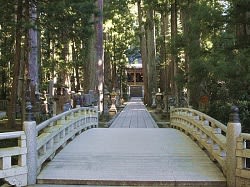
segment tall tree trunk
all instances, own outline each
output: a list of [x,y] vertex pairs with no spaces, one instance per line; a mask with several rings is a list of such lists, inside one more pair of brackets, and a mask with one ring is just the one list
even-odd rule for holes
[[[167,53],[167,41],[169,40],[168,36],[169,32],[169,15],[167,11],[164,11],[162,12],[161,13],[161,29],[162,41],[160,51],[161,59],[161,63],[163,67],[161,70],[161,80],[162,84],[161,85],[161,89],[165,92],[169,92],[170,90],[170,83],[168,73],[169,75],[169,66],[168,61],[169,61]],[[168,4],[166,1],[164,8],[165,6],[165,10],[167,9]]]
[[144,104],[148,104],[150,103],[150,99],[148,91],[148,79],[147,62],[147,56],[146,41],[144,25],[143,26],[142,19],[143,15],[141,5],[141,0],[138,0],[137,4],[138,8],[138,18],[140,33],[139,38],[140,36],[140,48],[142,60],[143,72],[144,91]]
[[235,26],[236,30],[237,46],[240,48],[244,48],[249,46],[250,42],[250,26],[249,22],[250,16],[249,5],[250,5],[249,1],[233,1],[234,9],[236,17],[235,16],[236,24],[235,22],[236,28]]
[[147,60],[148,80],[148,91],[150,102],[149,100],[149,105],[153,104],[152,103],[152,93],[153,91],[157,91],[157,83],[156,79],[157,75],[156,70],[156,52],[155,33],[155,28],[154,15],[154,11],[152,7],[149,7],[149,9],[147,12],[146,34],[147,38],[146,37],[147,43]]
[[[190,29],[189,30],[189,25],[188,21],[190,20],[189,3],[191,2],[185,2],[187,1],[183,0],[184,2],[181,7],[180,12],[181,10],[181,19],[184,36],[186,43],[186,45],[184,49],[185,57],[185,74],[184,74],[186,81],[187,87],[190,83],[190,56],[188,48],[189,47],[188,43],[190,42],[188,38],[188,34]],[[187,100],[188,106],[190,103],[190,90],[188,87],[187,92]]]
[[73,83],[71,91],[73,88],[73,91],[78,92],[80,89],[80,83],[79,68],[79,61],[78,57],[77,52],[76,42],[73,42],[72,47],[72,58],[74,65],[74,71],[75,71],[73,75],[72,74]]
[[[69,40],[67,36],[63,35],[62,36],[62,46],[63,44],[62,54],[61,58],[63,59],[65,65],[66,64],[68,63],[69,49]],[[64,67],[63,66],[60,70],[60,76],[59,74],[61,82],[59,82],[63,85],[64,85],[68,86],[70,78],[69,77],[68,70]]]
[[[31,49],[30,48],[30,41],[29,28],[25,27],[24,30],[24,36],[23,55],[23,65],[21,65],[20,70],[20,74],[22,78],[21,89],[21,124],[23,124],[23,122],[25,119],[26,109],[25,111],[26,105],[26,101],[30,101],[31,97],[31,89],[30,85],[31,81],[30,72],[30,66],[29,57]],[[25,0],[24,7],[24,19],[25,23],[29,23],[30,19],[30,7],[29,0]]]
[[96,30],[97,40],[96,46],[97,54],[97,73],[96,71],[97,77],[97,83],[98,99],[98,108],[101,113],[102,113],[103,109],[103,98],[104,80],[104,59],[103,40],[103,0],[98,0],[97,5],[97,7],[99,12],[99,16],[98,18],[96,27],[97,31]]
[[28,73],[30,80],[30,85],[27,86],[30,86],[31,94],[31,98],[30,98],[33,103],[35,102],[35,92],[38,91],[39,78],[38,75],[38,34],[37,29],[35,26],[37,17],[37,13],[36,6],[33,1],[31,1],[30,8],[30,20],[33,25],[33,28],[29,29],[29,66]]
[[[88,73],[85,75],[88,76],[88,84],[85,89],[86,89],[85,91],[91,90],[95,90],[96,80],[96,70],[97,64],[96,66],[97,58],[96,52],[97,54],[96,47],[96,35],[94,34],[90,37],[88,48],[89,46],[88,52],[89,50],[88,59],[88,63],[87,71],[89,71],[84,73]],[[93,30],[95,30],[95,28],[93,25]],[[94,17],[93,15],[93,19],[94,21]]]
[[112,79],[112,90],[115,89],[116,89],[117,85],[117,68],[115,58],[115,56],[113,60],[111,63],[112,64],[111,67],[112,73],[111,71],[112,77],[111,75]]
[[177,85],[175,79],[175,78],[177,74],[177,51],[176,46],[177,28],[177,0],[172,0],[171,5],[171,38],[172,46],[170,71],[170,76],[171,76],[170,80],[171,84],[171,91],[172,95],[176,98],[176,101],[178,101],[178,94]]
[[110,49],[107,44],[108,44],[109,41],[110,43],[110,37],[108,33],[106,33],[105,40],[105,47],[106,51],[105,49],[104,60],[104,64],[105,62],[104,67],[105,67],[104,70],[105,80],[104,78],[105,84],[104,82],[105,88],[109,91],[113,90],[112,89],[112,79],[111,62],[111,54]]
[[192,13],[196,11],[195,6],[197,2],[194,0],[190,0],[187,2],[184,0],[183,1],[181,9],[183,26],[185,41],[186,39],[185,54],[185,65],[187,77],[188,87],[188,100],[189,104],[195,107],[199,106],[198,105],[200,94],[200,87],[201,81],[197,81],[191,80],[192,69],[196,64],[194,63],[197,63],[200,56],[200,26],[197,22],[201,21],[197,19]]
[[18,92],[18,83],[20,67],[21,57],[21,47],[22,29],[21,25],[22,13],[23,9],[22,0],[18,0],[17,8],[16,25],[16,31],[15,52],[14,65],[13,80],[11,90],[10,107],[8,111],[8,120],[9,124],[8,124],[10,128],[15,128],[16,124],[15,118],[16,120],[16,115],[17,107],[16,109],[17,102],[18,96],[17,98]]
[[111,38],[112,36],[112,50],[111,65],[111,77],[112,81],[111,79],[112,85],[112,90],[115,88],[116,84],[116,63],[115,65],[116,57],[116,40],[115,36],[112,35]]

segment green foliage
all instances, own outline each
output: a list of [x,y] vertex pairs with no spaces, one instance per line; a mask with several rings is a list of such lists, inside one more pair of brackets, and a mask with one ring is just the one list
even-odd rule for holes
[[[166,56],[176,56],[178,71],[175,79],[181,92],[184,87],[191,90],[191,95],[197,100],[190,104],[198,107],[199,97],[205,94],[210,98],[209,114],[224,123],[228,122],[228,114],[232,104],[238,105],[240,109],[240,116],[244,127],[249,126],[250,96],[250,36],[240,29],[250,25],[250,20],[246,15],[249,11],[249,0],[217,0],[209,1],[205,0],[193,1],[181,0],[177,1],[163,0],[142,0],[141,4],[144,17],[142,21],[143,26],[147,26],[145,21],[147,11],[153,9],[156,28],[156,49],[161,63],[168,63],[172,60]],[[60,72],[71,75],[78,69],[81,77],[85,77],[82,70],[87,66],[91,40],[94,35],[94,26],[100,13],[96,8],[96,0],[41,0],[36,2],[39,18],[35,23],[40,34],[41,65],[40,69],[41,77],[41,88],[47,86],[47,80],[55,77]],[[123,75],[125,65],[127,61],[127,56],[133,53],[138,53],[140,32],[138,28],[136,10],[137,0],[104,0],[104,15],[105,53],[113,69],[120,77],[121,82],[125,82]],[[16,11],[17,0],[10,1],[0,0],[0,54],[1,82],[0,89],[7,91],[5,81],[10,87],[15,51],[16,27],[23,31],[29,28],[35,28],[34,24],[23,18],[17,26],[16,19]],[[174,38],[170,37],[170,27],[167,36],[161,34],[162,15],[170,14],[172,2],[177,2],[178,18],[178,34]],[[72,52],[72,59],[65,58]]]
[[215,101],[211,103],[209,107],[208,115],[209,115],[218,120],[222,123],[226,125],[229,119],[230,109],[232,104],[226,103],[222,101]]
[[[81,67],[86,61],[86,57],[89,51],[89,41],[94,32],[93,26],[96,20],[92,19],[93,15],[98,16],[99,13],[96,7],[96,0],[60,0],[62,1],[54,0],[28,1],[35,3],[37,10],[38,18],[34,23],[27,19],[26,13],[27,13],[24,1],[20,1],[23,5],[21,20],[18,24],[16,22],[17,8],[18,0],[8,1],[0,0],[0,61],[1,73],[3,69],[6,74],[4,78],[8,80],[8,87],[10,87],[12,79],[11,78],[13,69],[15,53],[16,30],[19,30],[23,38],[27,35],[28,29],[33,28],[37,29],[40,33],[39,44],[42,44],[39,48],[41,53],[39,58],[40,68],[41,88],[43,88],[48,79],[53,79],[57,71],[63,70],[65,74],[69,74],[74,71],[74,65],[73,60],[66,60],[66,56],[73,55],[73,54],[69,54],[71,45],[74,45],[74,61],[81,62]],[[2,78],[0,80],[0,90],[6,90],[6,84]],[[28,50],[24,47],[28,47],[23,45],[21,50]],[[22,43],[24,43],[24,39],[21,40]]]
[[[39,26],[39,30],[41,30],[42,50],[42,62],[43,64],[42,69],[44,77],[41,82],[46,85],[46,81],[52,78],[56,75],[52,72],[62,72],[62,74],[67,74],[69,75],[73,73],[74,69],[84,66],[87,61],[87,56],[89,52],[89,41],[94,33],[93,25],[95,24],[94,16],[99,14],[96,8],[95,1],[93,0],[85,0],[84,2],[80,0],[69,0],[59,1],[53,0],[55,1],[46,1],[38,2],[38,8],[40,13]],[[70,48],[73,44],[75,50],[70,54],[74,60],[72,61],[66,60],[66,56],[68,56],[70,52]],[[47,77],[48,74],[45,72],[50,72]]]
[[[189,68],[189,72],[180,71],[176,79],[180,88],[184,86],[187,80],[185,77],[189,76],[188,88],[193,91],[194,96],[198,100],[201,95],[206,95],[210,98],[209,114],[224,123],[227,123],[231,105],[238,105],[240,109],[240,115],[244,128],[249,127],[250,95],[250,82],[249,78],[250,66],[250,55],[249,44],[241,41],[235,30],[237,24],[245,24],[239,21],[244,19],[239,17],[243,15],[250,9],[247,9],[249,1],[224,1],[222,4],[221,1],[202,1],[180,1],[179,7],[183,12],[185,16],[182,20],[183,29],[174,40],[175,44],[171,52],[177,54],[184,50],[189,59],[188,64]],[[248,40],[248,36],[244,36],[244,40]],[[177,59],[179,64],[181,63],[181,59]],[[195,102],[190,104],[196,106]]]
[[129,9],[129,5],[128,1],[121,1],[109,0],[111,1],[107,1],[105,8],[104,6],[105,19],[105,23],[104,21],[105,27],[105,32],[107,36],[106,45],[106,46],[108,50],[113,52],[114,59],[115,63],[119,63],[121,58],[122,59],[126,62],[126,58],[125,53],[126,55],[127,49],[131,47],[129,46],[135,46],[139,44],[136,40],[134,31],[137,29],[135,25],[135,19],[136,17],[131,13]]
[[239,112],[240,121],[242,125],[242,131],[245,132],[250,132],[250,101],[248,100],[238,100],[229,102],[221,101],[223,100],[218,100],[216,101],[211,103],[210,107],[209,108],[208,115],[212,116],[213,118],[217,119],[226,125],[228,123],[229,119],[229,115],[231,111],[231,106],[232,106],[236,105],[239,109],[240,113]]

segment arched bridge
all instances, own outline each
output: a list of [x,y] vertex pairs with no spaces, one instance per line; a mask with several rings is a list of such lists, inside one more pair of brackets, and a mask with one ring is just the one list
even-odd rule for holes
[[113,122],[110,128],[98,128],[98,111],[93,108],[77,108],[58,115],[38,125],[33,121],[24,121],[24,131],[0,133],[0,139],[18,139],[18,146],[5,148],[0,148],[0,177],[10,184],[18,186],[35,185],[40,184],[48,187],[55,184],[68,185],[103,185],[108,186],[112,185],[143,186],[211,186],[245,187],[250,186],[250,170],[249,166],[250,150],[246,144],[250,139],[250,134],[241,133],[241,125],[237,119],[237,114],[226,126],[212,118],[198,111],[188,108],[176,108],[171,110],[169,128],[159,128],[139,99],[132,99]]

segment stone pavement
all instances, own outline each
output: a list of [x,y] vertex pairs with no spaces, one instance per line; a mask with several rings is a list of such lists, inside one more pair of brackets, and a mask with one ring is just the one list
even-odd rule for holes
[[91,129],[84,132],[73,141],[68,144],[41,172],[38,176],[38,183],[52,184],[105,185],[150,185],[181,186],[189,185],[190,186],[226,186],[225,178],[220,170],[216,166],[207,156],[189,137],[175,129],[149,128],[107,128],[103,129]]
[[126,106],[116,118],[111,125],[110,128],[156,128],[158,127],[156,123],[151,116],[144,105],[141,99],[142,98],[131,98],[130,102],[128,102]]

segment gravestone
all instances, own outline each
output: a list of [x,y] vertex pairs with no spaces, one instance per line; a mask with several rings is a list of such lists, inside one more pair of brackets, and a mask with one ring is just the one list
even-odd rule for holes
[[82,105],[87,106],[91,106],[92,104],[91,100],[92,98],[90,94],[84,94],[84,104]]

